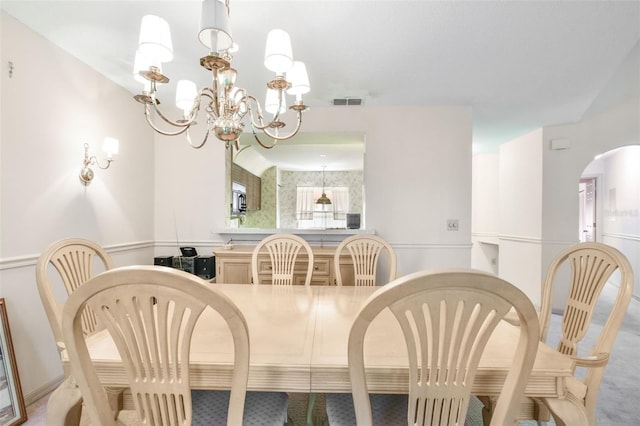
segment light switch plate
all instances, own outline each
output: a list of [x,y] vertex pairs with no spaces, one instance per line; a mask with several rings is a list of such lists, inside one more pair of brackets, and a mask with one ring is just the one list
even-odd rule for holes
[[457,219],[451,219],[447,220],[447,230],[450,231],[458,231],[459,227],[459,224]]

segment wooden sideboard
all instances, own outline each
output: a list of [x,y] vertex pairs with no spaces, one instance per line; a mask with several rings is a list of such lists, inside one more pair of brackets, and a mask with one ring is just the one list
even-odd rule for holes
[[[214,249],[216,260],[216,281],[220,283],[252,283],[251,261],[254,246],[235,246],[231,249]],[[336,247],[311,247],[314,254],[314,264],[311,285],[336,285],[336,278],[334,266],[334,255]],[[354,285],[354,267],[349,254],[345,252],[340,258],[340,270],[344,285]],[[258,256],[258,267],[260,284],[271,284],[271,262],[267,253]],[[308,256],[300,252],[295,267],[294,284],[303,286],[308,263]]]

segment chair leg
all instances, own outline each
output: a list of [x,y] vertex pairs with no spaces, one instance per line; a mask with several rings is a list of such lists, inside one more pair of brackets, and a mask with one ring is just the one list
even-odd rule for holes
[[310,393],[309,396],[308,404],[307,409],[307,425],[309,426],[313,426],[313,410],[314,408],[317,395],[316,393]]
[[490,425],[493,413],[495,406],[496,399],[492,397],[486,396],[478,396],[478,399],[482,402],[483,406],[482,412],[483,422],[484,425]]
[[112,410],[117,415],[123,408],[123,393],[125,389],[120,387],[116,388],[112,387],[105,387],[105,392]]
[[544,422],[549,422],[551,414],[548,408],[542,403],[538,400],[534,400],[534,417],[538,422],[540,424]]
[[48,426],[78,426],[80,423],[83,399],[75,380],[70,376],[65,379],[58,388],[53,391],[47,403],[46,422]]
[[595,426],[595,421],[587,415],[586,411],[582,402],[577,400],[573,395],[568,395],[565,399],[551,398],[546,398],[542,400],[551,413],[557,426],[569,426],[576,425]]

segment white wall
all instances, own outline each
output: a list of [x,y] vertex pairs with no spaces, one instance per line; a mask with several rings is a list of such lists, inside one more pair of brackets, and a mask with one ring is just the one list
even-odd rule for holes
[[[529,135],[531,144],[523,144],[520,138],[502,145],[497,159],[474,159],[474,181],[491,183],[495,178],[495,161],[499,162],[498,185],[492,190],[486,187],[474,186],[474,254],[472,267],[490,270],[486,257],[493,254],[481,252],[479,240],[495,233],[495,225],[489,218],[498,214],[501,218],[497,231],[499,243],[499,275],[519,286],[527,285],[527,293],[536,304],[539,300],[541,280],[553,258],[563,249],[578,241],[578,183],[581,176],[596,155],[620,147],[640,144],[640,44],[637,44],[579,122],[546,127]],[[605,223],[603,241],[620,249],[629,259],[634,269],[636,282],[634,293],[638,298],[640,269],[638,225],[635,216],[627,216],[622,229]],[[624,200],[627,209],[634,213],[640,207],[637,171],[639,162],[632,156],[611,156],[603,179],[615,179],[615,185],[628,186]],[[500,209],[481,204],[483,199],[492,199],[498,194]],[[565,149],[552,149],[552,141],[561,140],[569,145]],[[523,188],[532,188],[533,200],[517,189],[524,184]],[[555,298],[567,290],[558,287]],[[615,167],[617,176],[606,177]],[[528,178],[521,177],[526,169]]]
[[[640,42],[633,49],[607,85],[593,103],[580,122],[572,124],[544,127],[544,149],[543,220],[543,250],[542,269],[546,270],[553,258],[564,248],[578,241],[578,195],[577,186],[581,175],[596,155],[621,147],[640,144]],[[604,241],[621,249],[633,264],[636,280],[634,294],[640,294],[638,280],[640,262],[635,262],[640,241],[636,236],[622,244],[609,238]],[[567,150],[550,150],[549,141],[560,138],[568,139],[570,146]],[[554,297],[556,297],[566,289],[559,288]]]
[[542,225],[541,221],[542,205],[542,130],[537,130],[500,146],[499,151],[499,210],[498,215],[500,219],[499,246],[499,276],[516,285],[525,292],[535,305],[539,305],[541,296],[540,291],[541,274],[540,267]]
[[471,263],[473,268],[497,274],[499,273],[499,235],[500,231],[499,202],[499,153],[484,153],[473,156],[472,207],[472,258]]
[[[1,109],[2,127],[0,131],[1,218],[0,231],[0,294],[6,301],[21,382],[28,403],[61,379],[62,372],[56,346],[37,291],[35,280],[35,263],[40,253],[56,240],[69,237],[81,237],[93,240],[106,247],[112,255],[117,266],[138,263],[151,263],[153,254],[153,135],[144,123],[141,106],[132,99],[130,94],[2,12],[1,19]],[[120,142],[120,153],[108,170],[95,170],[95,180],[86,188],[77,179],[84,155],[83,142],[89,142],[92,152],[102,158],[101,145],[105,136],[117,137]],[[6,72],[9,60],[14,66],[12,77]]]
[[603,158],[604,171],[602,189],[600,197],[602,203],[603,217],[601,222],[603,242],[616,247],[624,253],[634,267],[635,276],[634,295],[640,298],[640,166],[640,144],[617,149]]
[[[366,226],[391,242],[398,252],[399,270],[405,273],[436,266],[470,266],[471,178],[471,109],[466,107],[377,108],[332,107],[328,108],[315,108],[305,114],[303,124],[305,132],[319,132],[360,131],[366,133],[366,151],[364,165],[366,209]],[[225,155],[223,144],[215,140],[208,142],[203,152],[192,150],[181,137],[169,140],[159,139],[156,148],[156,238],[162,246],[159,251],[175,253],[175,233],[176,223],[182,243],[195,245],[204,253],[225,240],[219,233],[225,229]],[[447,219],[459,219],[460,228],[458,232],[446,231]],[[178,176],[189,176],[193,184],[179,183]]]

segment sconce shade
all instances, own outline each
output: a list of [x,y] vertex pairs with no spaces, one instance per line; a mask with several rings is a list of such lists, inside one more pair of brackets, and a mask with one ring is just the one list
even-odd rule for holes
[[280,100],[279,97],[278,90],[268,89],[267,88],[265,106],[265,110],[269,113],[273,114],[286,112],[286,99],[283,94]]
[[306,67],[304,63],[299,61],[294,61],[294,65],[287,73],[287,80],[291,83],[291,87],[287,91],[288,94],[295,95],[301,95],[310,92],[310,86],[307,72]]
[[179,80],[177,84],[176,95],[176,106],[181,109],[187,113],[190,111],[194,104],[195,99],[197,96],[197,88],[195,83],[189,80]]
[[292,68],[293,64],[293,57],[290,39],[288,33],[280,29],[273,29],[268,34],[265,52],[264,64],[266,68],[278,74],[282,74]]
[[170,62],[173,58],[173,51],[169,25],[165,20],[155,15],[145,15],[142,19],[139,37],[138,49],[142,54],[146,56],[151,63],[162,62]]
[[200,42],[212,52],[218,52],[225,51],[231,48],[233,43],[228,12],[226,5],[222,2],[218,0],[204,0],[202,5],[201,14],[201,22],[199,36]]
[[106,153],[108,158],[112,158],[114,154],[118,154],[119,150],[119,143],[118,139],[110,137],[106,137],[104,140],[102,150]]

